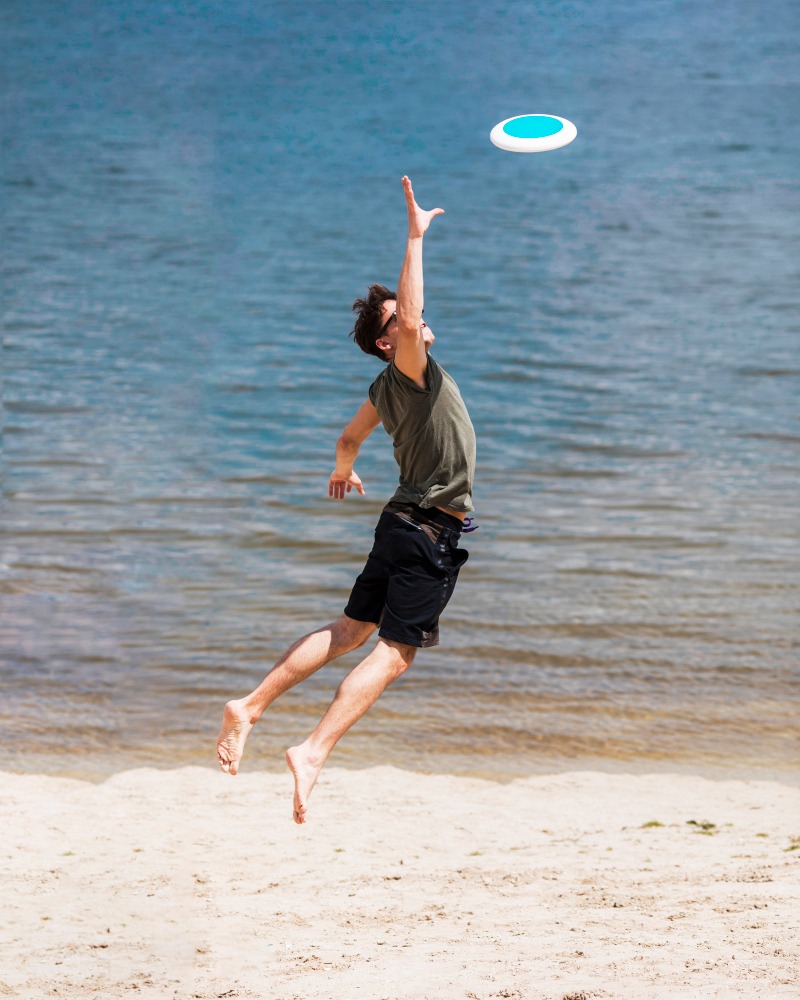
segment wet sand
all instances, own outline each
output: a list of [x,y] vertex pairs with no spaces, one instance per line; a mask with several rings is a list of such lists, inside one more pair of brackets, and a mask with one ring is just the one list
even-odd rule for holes
[[324,771],[311,799],[308,824],[298,828],[292,821],[290,776],[246,772],[234,778],[195,767],[164,771],[142,769],[119,773],[101,784],[17,773],[0,775],[4,917],[0,931],[0,997],[241,997],[271,1000],[408,1000],[512,997],[533,1000],[664,997],[798,997],[800,962],[796,925],[800,899],[800,788],[775,782],[716,781],[685,775],[633,776],[585,772],[522,779],[506,784],[380,768]]

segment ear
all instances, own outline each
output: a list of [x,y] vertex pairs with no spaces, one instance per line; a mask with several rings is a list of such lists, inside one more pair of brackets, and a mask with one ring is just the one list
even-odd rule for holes
[[395,346],[388,341],[382,338],[376,340],[376,345],[378,349],[392,357],[396,349]]

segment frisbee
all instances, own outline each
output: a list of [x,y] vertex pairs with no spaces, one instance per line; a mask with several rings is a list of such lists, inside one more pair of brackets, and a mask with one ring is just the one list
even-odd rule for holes
[[539,114],[528,114],[510,118],[498,123],[490,132],[490,140],[496,146],[504,150],[514,152],[540,152],[553,150],[571,143],[577,137],[577,129],[573,123],[558,116]]

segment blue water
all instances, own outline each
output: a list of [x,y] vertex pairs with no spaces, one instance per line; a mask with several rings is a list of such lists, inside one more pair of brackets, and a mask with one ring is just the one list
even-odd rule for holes
[[[98,774],[128,764],[210,761],[222,701],[250,689],[291,640],[340,613],[396,474],[387,437],[379,428],[356,464],[368,493],[338,505],[325,498],[335,439],[380,368],[349,341],[352,302],[373,280],[395,285],[403,254],[405,210],[399,178],[407,172],[423,207],[445,207],[425,241],[426,317],[436,334],[435,357],[458,381],[478,432],[478,531],[470,536],[471,559],[442,625],[443,646],[418,661],[335,751],[338,764],[385,762],[431,770],[500,775],[579,766],[791,774],[798,752],[800,382],[797,4],[733,2],[720,7],[680,2],[364,4],[37,2],[3,4],[2,199],[4,264],[1,733],[7,767]],[[354,656],[285,695],[250,741],[251,766],[280,767],[280,749],[307,734]],[[579,138],[559,151],[528,156],[501,152],[487,138],[493,125],[513,115],[544,110],[575,122]]]

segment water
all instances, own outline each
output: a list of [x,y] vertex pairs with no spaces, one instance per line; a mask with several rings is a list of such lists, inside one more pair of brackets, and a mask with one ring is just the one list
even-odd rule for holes
[[[369,495],[336,505],[325,497],[335,440],[379,368],[348,341],[351,302],[372,280],[395,284],[405,243],[401,174],[411,175],[421,205],[445,207],[426,241],[426,318],[437,335],[435,357],[458,380],[480,439],[475,495],[482,527],[467,542],[473,554],[442,624],[443,647],[424,654],[337,748],[331,762],[352,766],[388,762],[419,769],[500,776],[579,766],[795,777],[798,745],[798,473],[800,469],[797,209],[799,152],[796,5],[733,2],[720,12],[680,2],[450,4],[40,3],[4,5],[3,169],[4,269],[1,736],[7,768],[98,776],[123,766],[211,761],[222,701],[250,689],[290,641],[340,613],[396,476],[388,440],[379,428],[357,463]],[[356,653],[285,695],[251,737],[250,766],[281,767],[281,750],[308,733]],[[537,157],[500,153],[487,140],[494,123],[525,110],[567,116],[580,130],[571,147]]]

